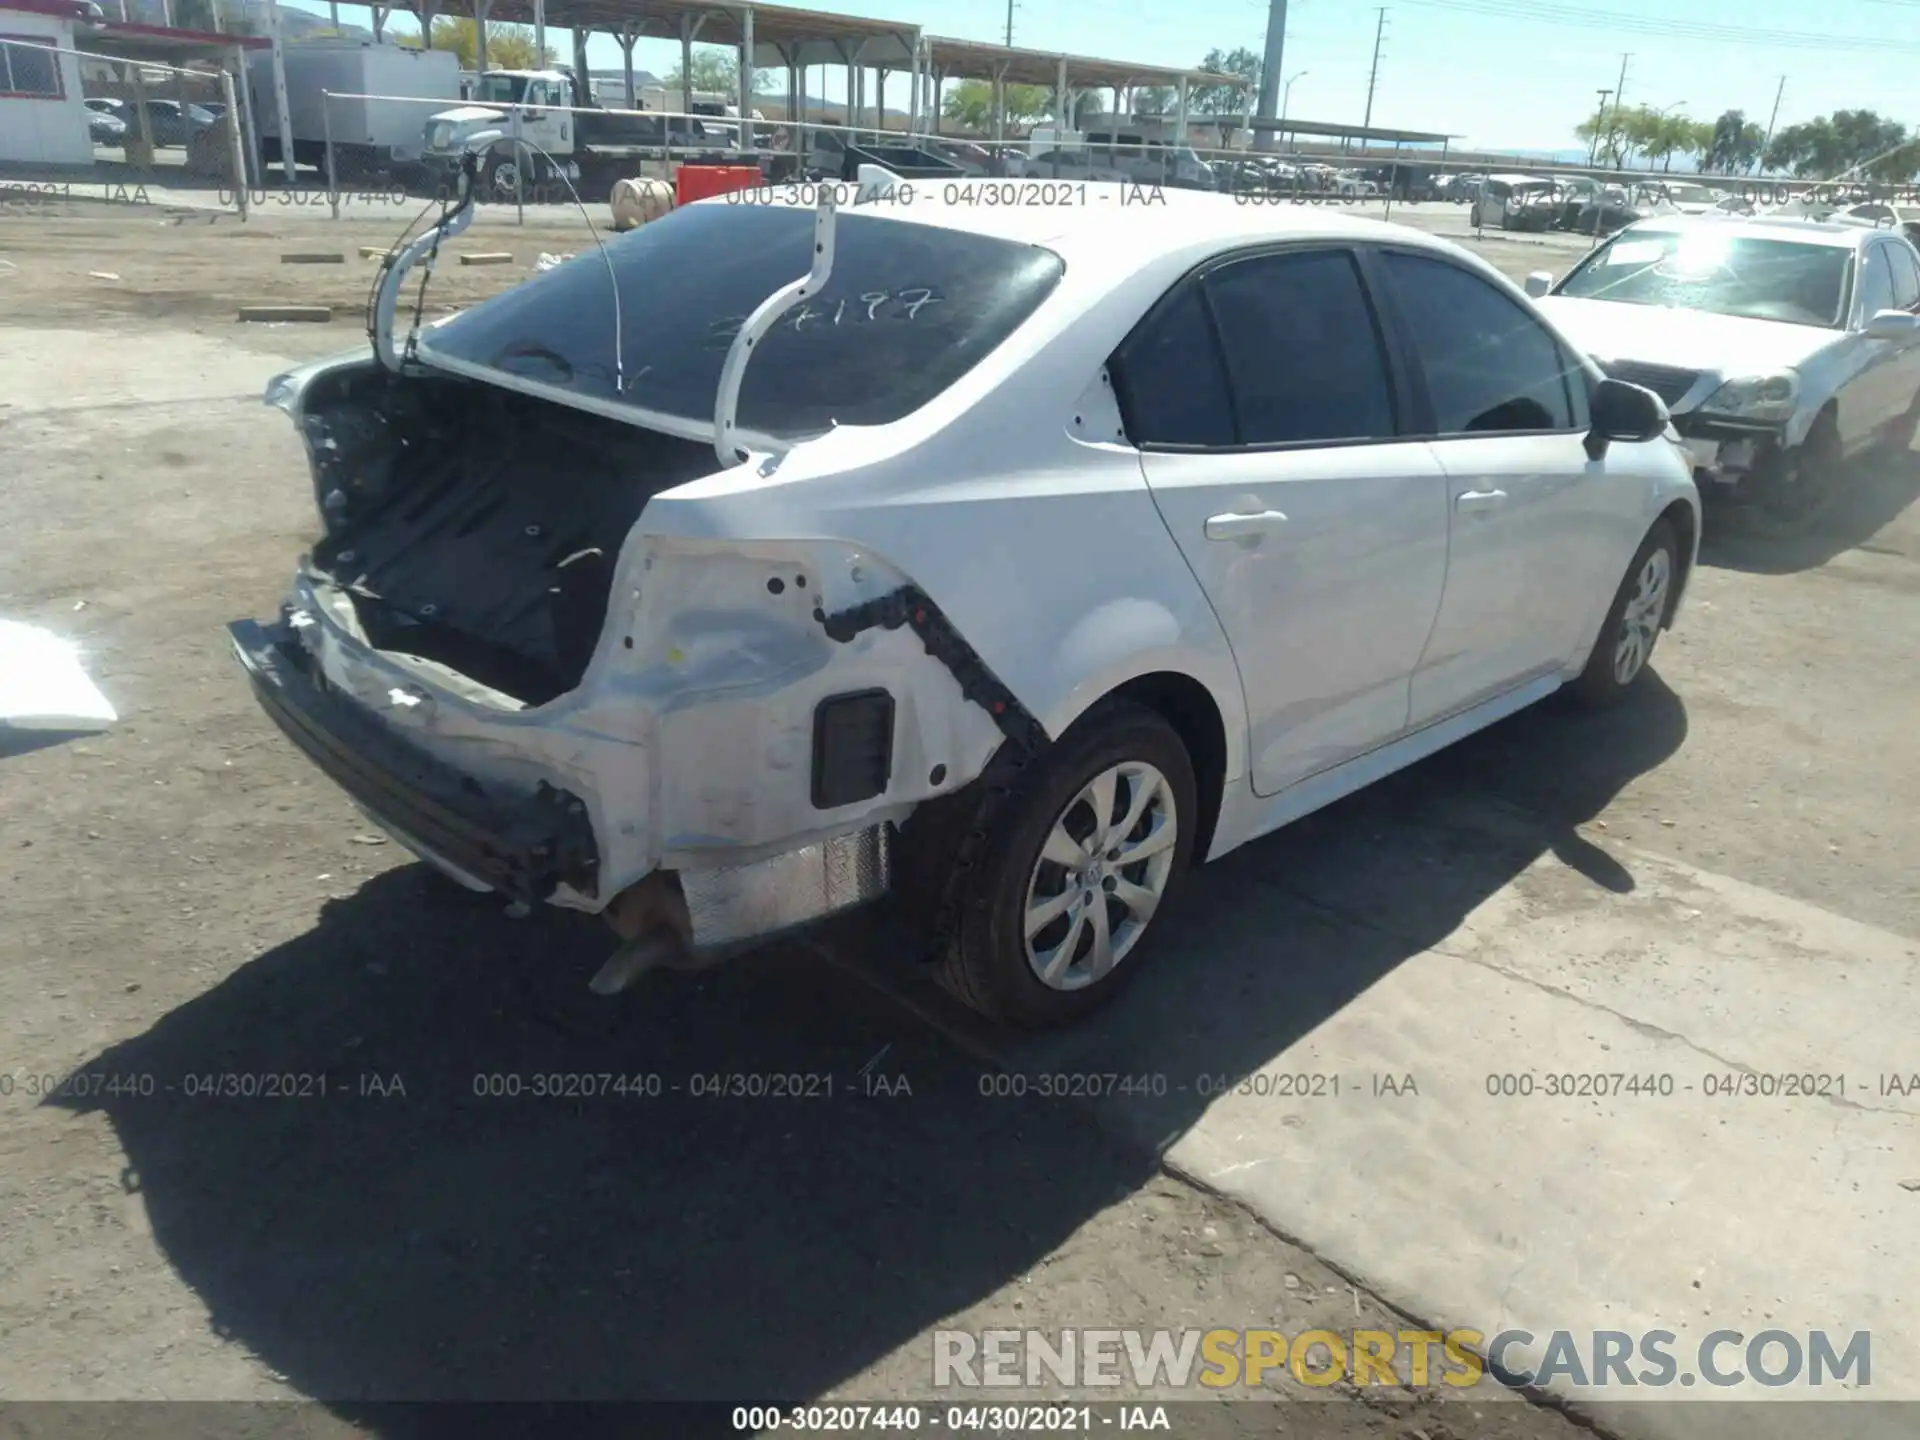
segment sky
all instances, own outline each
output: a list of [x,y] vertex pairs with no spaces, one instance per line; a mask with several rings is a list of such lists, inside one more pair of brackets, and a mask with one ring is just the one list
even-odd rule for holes
[[[1477,148],[1551,151],[1579,147],[1572,130],[1618,82],[1626,54],[1625,100],[1709,120],[1734,107],[1765,128],[1784,77],[1777,124],[1782,127],[1842,108],[1868,108],[1920,130],[1920,0],[1480,0],[1387,0],[1372,118],[1375,125],[1450,133]],[[1269,0],[1014,0],[1013,41],[1017,46],[1147,63],[1197,65],[1210,48],[1265,50]],[[1289,0],[1282,76],[1295,78],[1286,112],[1296,119],[1355,124],[1363,121],[1380,9],[1361,0]],[[1007,22],[1006,0],[797,0],[799,7],[879,18],[958,38],[1003,41]],[[635,65],[663,76],[678,65],[678,42],[642,40],[635,49]],[[612,38],[595,37],[588,52],[592,69],[619,69],[621,52]],[[371,25],[364,7],[341,4],[342,21]],[[844,72],[828,70],[827,95],[845,94]],[[289,0],[303,9],[326,14],[325,0]],[[549,38],[564,60],[572,53],[566,39]],[[898,109],[904,92],[890,88],[889,102]],[[392,28],[417,29],[403,14]],[[821,94],[816,69],[808,88]]]

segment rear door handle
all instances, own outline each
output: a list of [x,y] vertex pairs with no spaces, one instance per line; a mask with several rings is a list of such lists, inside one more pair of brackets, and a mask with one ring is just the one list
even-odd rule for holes
[[1205,523],[1205,537],[1214,541],[1226,541],[1259,536],[1277,529],[1287,521],[1286,514],[1273,510],[1250,513],[1227,513],[1209,517]]
[[1508,497],[1506,491],[1497,489],[1484,491],[1464,491],[1456,497],[1455,508],[1462,512],[1477,512],[1495,509],[1504,504]]

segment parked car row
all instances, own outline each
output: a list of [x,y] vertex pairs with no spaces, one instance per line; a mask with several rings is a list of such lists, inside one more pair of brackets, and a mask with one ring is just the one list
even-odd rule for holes
[[1517,231],[1567,230],[1606,236],[1639,221],[1666,215],[1815,220],[1869,228],[1890,228],[1920,240],[1920,206],[1909,201],[1817,195],[1768,203],[1706,182],[1665,178],[1619,181],[1586,176],[1560,177],[1512,173],[1454,175],[1436,186],[1439,196],[1469,205],[1469,222],[1475,227]]
[[[216,124],[224,107],[190,103],[183,107],[179,100],[149,97],[144,101],[153,145],[163,148],[190,148],[193,138]],[[129,134],[139,135],[139,111],[131,102],[111,97],[89,97],[83,102],[89,114],[88,124],[94,144],[119,146],[124,144]]]

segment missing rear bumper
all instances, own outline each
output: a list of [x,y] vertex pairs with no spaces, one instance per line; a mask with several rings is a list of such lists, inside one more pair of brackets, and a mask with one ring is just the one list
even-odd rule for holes
[[598,855],[587,809],[578,797],[544,783],[529,791],[486,784],[413,746],[315,681],[307,655],[288,626],[242,621],[228,626],[234,651],[264,711],[303,753],[362,807],[418,849],[517,901],[543,903],[563,884],[590,898],[597,894]]

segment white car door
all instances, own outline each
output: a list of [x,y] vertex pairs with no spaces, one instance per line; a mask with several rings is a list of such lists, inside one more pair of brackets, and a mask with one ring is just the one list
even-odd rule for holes
[[[1885,429],[1907,413],[1920,386],[1920,336],[1879,340],[1856,334],[1848,342],[1862,351],[1860,367],[1841,392],[1841,421],[1843,442],[1848,449],[1873,443]],[[1872,244],[1862,256],[1858,303],[1853,324],[1859,330],[1880,310],[1892,309],[1920,314],[1920,302],[1914,297],[1910,247],[1902,240],[1889,239]]]
[[[1920,316],[1920,253],[1910,244],[1889,243],[1885,248],[1894,277],[1893,307]],[[1898,415],[1905,415],[1911,407],[1920,403],[1920,334],[1907,342],[1896,372],[1898,377],[1894,395]]]
[[1232,256],[1177,285],[1114,356],[1115,385],[1159,510],[1218,615],[1235,654],[1248,704],[1253,789],[1265,796],[1391,740],[1406,730],[1410,677],[1437,612],[1445,573],[1447,521],[1444,476],[1428,445],[1402,438],[1405,403],[1354,253],[1322,244]]
[[1450,530],[1449,564],[1439,615],[1411,684],[1411,723],[1417,727],[1445,718],[1529,681],[1564,669],[1614,590],[1639,540],[1645,485],[1634,446],[1611,446],[1598,461],[1587,455],[1587,374],[1524,302],[1462,264],[1434,254],[1385,248],[1376,257],[1408,347],[1432,450],[1445,473]]

